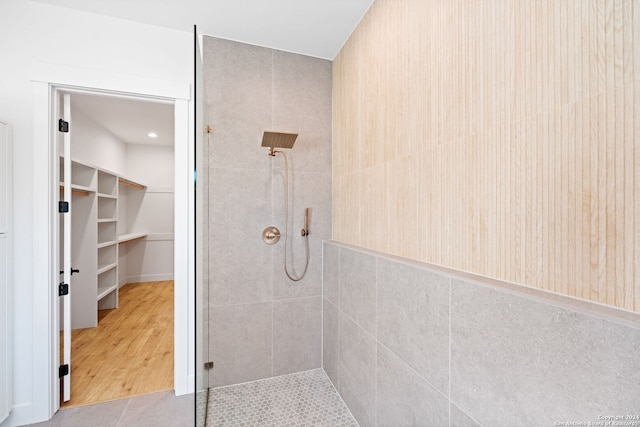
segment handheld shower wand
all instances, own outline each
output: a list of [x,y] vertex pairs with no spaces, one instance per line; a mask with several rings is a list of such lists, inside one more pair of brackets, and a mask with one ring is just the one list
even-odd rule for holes
[[309,235],[309,209],[311,208],[305,208],[304,224],[304,228],[301,229],[301,236],[303,236],[304,237]]

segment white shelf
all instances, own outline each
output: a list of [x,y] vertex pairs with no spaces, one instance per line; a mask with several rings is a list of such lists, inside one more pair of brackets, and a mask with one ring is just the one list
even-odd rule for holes
[[102,266],[98,266],[97,275],[99,275],[112,269],[116,267],[117,265],[117,263],[114,263],[110,264]]
[[115,222],[118,220],[115,218],[106,218],[102,219],[98,219],[97,222],[100,223],[104,223]]
[[97,247],[98,249],[101,248],[109,246],[114,245],[118,242],[114,241],[108,241],[106,242],[98,243]]
[[145,232],[141,232],[143,233],[130,233],[119,236],[118,241],[118,243],[123,243],[134,240],[146,237],[147,233]]
[[98,193],[98,197],[112,199],[117,199],[117,196],[109,194],[102,193]]
[[118,288],[117,284],[107,287],[98,287],[97,301],[99,301],[111,293],[117,290]]

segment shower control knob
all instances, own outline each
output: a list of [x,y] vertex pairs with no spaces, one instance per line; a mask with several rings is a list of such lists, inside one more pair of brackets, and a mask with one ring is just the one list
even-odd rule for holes
[[262,238],[265,243],[269,245],[271,245],[276,244],[279,240],[281,235],[279,230],[277,227],[273,226],[269,226],[264,229],[262,233]]

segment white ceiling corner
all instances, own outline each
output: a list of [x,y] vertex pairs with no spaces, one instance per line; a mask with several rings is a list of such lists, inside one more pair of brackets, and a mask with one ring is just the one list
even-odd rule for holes
[[[114,0],[34,0],[44,3],[151,25],[191,32],[196,24],[199,33],[212,36],[325,59],[333,60],[374,0]],[[87,95],[73,95],[73,103],[89,117],[126,143],[135,144],[173,145],[174,136],[173,123],[173,105],[122,98]],[[153,140],[146,135],[153,130],[159,137]]]
[[[123,142],[127,144],[136,144],[170,146],[174,146],[174,108],[173,104],[110,96],[72,93],[72,106],[110,132]],[[157,138],[151,138],[147,135],[151,132],[157,133]]]
[[333,60],[374,0],[155,0],[35,0],[41,2],[132,21],[190,32],[196,24],[199,33],[227,39],[326,59]]

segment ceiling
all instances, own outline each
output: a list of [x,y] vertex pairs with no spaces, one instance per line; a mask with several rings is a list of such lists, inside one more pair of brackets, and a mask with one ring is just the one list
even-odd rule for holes
[[41,2],[148,24],[191,32],[196,24],[199,33],[291,52],[328,59],[333,59],[374,0],[109,0],[36,0]]
[[[72,93],[71,102],[74,109],[79,109],[85,115],[95,122],[99,124],[124,142],[130,144],[137,144],[174,146],[174,104],[161,103],[152,101],[146,101],[130,98],[118,98],[110,96]],[[151,132],[157,133],[157,138],[151,138],[147,135]]]

